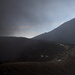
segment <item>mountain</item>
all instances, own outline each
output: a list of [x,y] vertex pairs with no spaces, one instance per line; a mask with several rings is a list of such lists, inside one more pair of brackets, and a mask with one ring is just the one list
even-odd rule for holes
[[[37,44],[33,45],[31,45],[26,49],[31,50],[26,52],[25,50],[23,53],[22,53],[19,59],[20,61],[49,61],[56,57],[57,56],[63,53],[66,49],[62,46],[59,44],[51,42],[38,40]],[[26,57],[26,60],[25,59]]]
[[46,41],[38,40],[29,39],[25,38],[17,37],[0,37],[0,62],[5,62],[12,61],[10,62],[15,61],[38,61],[36,60],[40,61],[43,60],[41,61],[45,60],[49,60],[53,58],[57,55],[63,52],[65,49],[64,47],[56,43]]
[[54,41],[60,43],[72,44],[75,45],[75,18],[71,20],[64,23],[60,26],[52,31],[51,31],[47,33],[42,34],[35,37],[32,39],[38,39],[50,41]]
[[12,61],[17,59],[20,55],[20,54],[24,49],[28,44],[29,46],[29,39],[25,38],[9,37],[0,37],[0,61]]

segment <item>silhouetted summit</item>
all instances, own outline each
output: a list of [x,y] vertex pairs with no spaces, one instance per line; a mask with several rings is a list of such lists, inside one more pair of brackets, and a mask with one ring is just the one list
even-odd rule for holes
[[74,44],[75,46],[75,18],[71,20],[64,23],[60,26],[52,31],[49,32],[41,35],[39,35],[33,38],[34,39],[40,39],[44,40],[53,41],[61,43]]

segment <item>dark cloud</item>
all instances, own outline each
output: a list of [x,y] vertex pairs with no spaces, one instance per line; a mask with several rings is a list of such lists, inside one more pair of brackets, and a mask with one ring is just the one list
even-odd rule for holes
[[0,6],[1,4],[0,10],[1,8],[0,13],[0,35],[10,35],[21,36],[19,35],[23,36],[30,37],[37,35],[46,31],[49,31],[58,26],[62,23],[75,17],[75,4],[74,6],[75,1],[73,0],[68,0],[70,1],[66,0],[0,0]]

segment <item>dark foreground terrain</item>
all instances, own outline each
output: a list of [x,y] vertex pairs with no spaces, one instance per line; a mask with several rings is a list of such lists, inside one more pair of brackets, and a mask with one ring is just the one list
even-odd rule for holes
[[1,37],[0,40],[0,75],[75,75],[75,46],[73,45],[59,44],[54,42],[42,41],[38,40],[34,40],[22,38],[16,38]]
[[19,63],[9,63],[0,65],[0,69],[1,73],[0,75],[67,75],[65,74],[70,75],[68,72],[70,71],[69,67],[64,65],[60,63],[61,64],[57,63],[57,64],[52,63],[48,63],[44,62],[46,63],[41,62],[43,63],[37,62],[33,63],[35,62],[29,63],[31,62],[27,62],[23,63],[25,62],[21,62]]
[[67,51],[60,56],[59,56],[54,59],[50,61],[44,62],[13,62],[1,63],[0,66],[0,75],[75,75],[75,47],[70,47],[72,48],[68,49],[68,51]]
[[58,61],[43,62],[18,62],[10,63],[0,64],[0,75],[75,75],[75,64],[72,60],[72,62],[68,61],[70,62],[60,61],[56,60]]

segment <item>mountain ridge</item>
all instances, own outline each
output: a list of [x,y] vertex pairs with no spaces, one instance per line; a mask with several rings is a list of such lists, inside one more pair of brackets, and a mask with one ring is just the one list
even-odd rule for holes
[[54,41],[60,43],[73,44],[75,45],[75,38],[74,40],[75,36],[74,37],[75,29],[75,18],[71,20],[64,23],[60,26],[53,30],[47,33],[42,34],[35,37],[32,39],[38,39],[50,41]]

